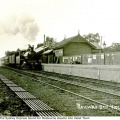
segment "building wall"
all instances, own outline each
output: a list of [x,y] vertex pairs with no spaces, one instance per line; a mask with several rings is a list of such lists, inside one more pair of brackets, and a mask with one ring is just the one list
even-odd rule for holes
[[85,54],[91,54],[92,50],[91,46],[87,43],[85,43],[79,42],[81,43],[77,42],[72,42],[68,43],[68,44],[64,46],[63,50],[64,54],[63,52],[64,56],[78,55]]

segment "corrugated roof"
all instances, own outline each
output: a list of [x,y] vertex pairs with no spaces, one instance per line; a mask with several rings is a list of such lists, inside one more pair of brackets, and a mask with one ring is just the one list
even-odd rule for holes
[[52,49],[50,50],[48,50],[43,53],[44,54],[48,54],[53,51]]
[[33,51],[37,52],[35,53],[40,52],[45,49],[49,47],[45,46],[40,46],[42,47],[37,48]]
[[92,44],[97,48],[95,49],[102,49],[100,45],[99,47],[99,44],[96,42],[89,42]]

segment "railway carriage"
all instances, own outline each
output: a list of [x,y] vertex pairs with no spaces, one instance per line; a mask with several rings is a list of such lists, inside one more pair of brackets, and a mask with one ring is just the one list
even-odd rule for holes
[[8,57],[7,55],[5,58],[4,56],[4,59],[3,64],[8,65],[9,64]]
[[41,62],[39,54],[36,53],[33,49],[33,47],[29,46],[29,49],[25,51],[21,51],[17,52],[19,51],[10,54],[10,55],[7,56],[2,58],[2,61],[4,65],[10,65],[8,66],[13,67],[21,69],[39,69],[39,71],[42,67],[41,66]]
[[7,56],[4,57],[0,59],[1,66],[5,65],[9,65],[9,57]]

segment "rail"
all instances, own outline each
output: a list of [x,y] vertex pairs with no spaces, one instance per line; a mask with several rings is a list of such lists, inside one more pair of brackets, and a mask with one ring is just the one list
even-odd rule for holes
[[61,116],[58,112],[44,103],[40,100],[38,99],[34,96],[22,88],[15,84],[13,82],[1,75],[0,74],[0,79],[5,85],[9,87],[10,91],[11,90],[22,100],[30,107],[33,112],[37,112],[35,113],[39,116]]

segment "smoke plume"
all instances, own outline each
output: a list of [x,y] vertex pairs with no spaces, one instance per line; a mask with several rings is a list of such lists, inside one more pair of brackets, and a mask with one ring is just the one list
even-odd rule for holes
[[31,42],[35,40],[36,37],[38,32],[39,32],[39,28],[37,24],[38,23],[36,23],[34,18],[28,15],[22,14],[24,15],[18,16],[13,16],[9,18],[2,22],[0,22],[1,23],[0,26],[0,35],[4,35],[4,34],[8,35],[12,35],[16,36],[17,34],[21,34],[25,39]]

